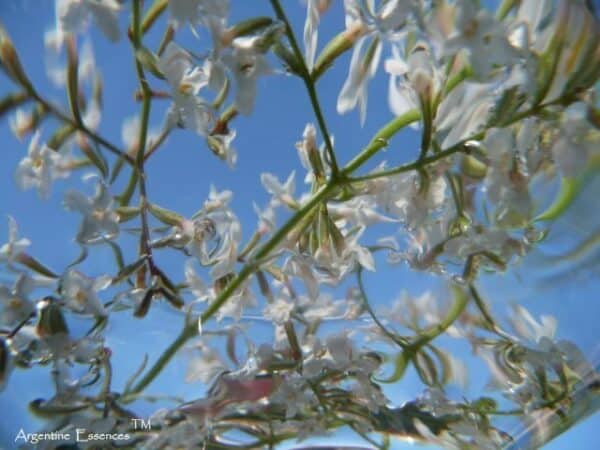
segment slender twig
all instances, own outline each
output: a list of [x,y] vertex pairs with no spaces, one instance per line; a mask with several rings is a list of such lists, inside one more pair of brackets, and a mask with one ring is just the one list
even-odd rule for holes
[[[140,209],[141,225],[140,248],[140,256],[145,255],[151,275],[155,275],[155,268],[150,241],[150,231],[148,217],[148,206],[145,167],[144,166],[152,95],[141,64],[136,57],[135,64],[142,95],[141,116],[138,143],[138,147],[136,157],[136,166],[139,174],[138,181],[140,192]],[[134,0],[132,8],[132,28],[133,32],[132,39],[134,50],[140,49],[142,45],[141,6],[141,0]]]
[[31,97],[34,99],[59,120],[70,125],[107,149],[107,150],[120,158],[124,159],[127,163],[133,167],[135,167],[135,161],[125,152],[89,128],[84,123],[80,123],[63,112],[57,107],[42,97],[42,96],[34,90],[30,92]]

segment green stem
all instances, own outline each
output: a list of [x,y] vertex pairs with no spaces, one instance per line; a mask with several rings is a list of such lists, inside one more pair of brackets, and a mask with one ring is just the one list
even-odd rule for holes
[[445,158],[453,154],[463,151],[463,145],[458,146],[453,146],[446,150],[440,152],[428,157],[426,157],[410,163],[402,165],[392,169],[380,171],[362,176],[352,178],[350,182],[357,182],[370,180],[394,175],[410,171],[421,169],[432,163]]
[[469,298],[463,290],[457,287],[454,288],[455,295],[455,300],[452,306],[444,318],[437,324],[421,332],[418,338],[410,347],[416,350],[429,343],[443,333],[456,321],[466,308]]
[[[140,204],[141,230],[139,252],[141,256],[146,256],[148,265],[151,275],[155,274],[155,268],[150,241],[150,232],[148,216],[148,206],[145,168],[144,168],[146,148],[152,95],[144,73],[143,67],[136,56],[135,64],[142,95],[142,99],[138,147],[136,157],[136,166],[139,174]],[[141,12],[142,0],[134,0],[132,6],[132,28],[133,32],[132,43],[135,51],[142,47],[142,35]]]
[[379,130],[373,137],[368,145],[355,157],[347,164],[343,171],[344,175],[349,175],[361,166],[383,148],[387,147],[389,140],[402,129],[414,122],[418,121],[421,117],[419,110],[413,109],[395,118]]
[[278,18],[285,24],[287,36],[300,68],[300,74],[308,92],[312,107],[316,116],[319,127],[324,140],[331,167],[333,179],[335,179],[339,173],[337,161],[333,147],[331,138],[325,121],[317,94],[313,78],[307,66],[302,52],[300,49],[292,28],[279,0],[270,0],[272,6]]
[[392,331],[388,330],[378,318],[374,312],[369,302],[364,285],[362,277],[362,268],[357,269],[357,277],[359,290],[363,299],[363,303],[368,313],[372,319],[375,323],[386,336],[390,338],[393,342],[399,346],[404,349],[407,345],[406,340]]

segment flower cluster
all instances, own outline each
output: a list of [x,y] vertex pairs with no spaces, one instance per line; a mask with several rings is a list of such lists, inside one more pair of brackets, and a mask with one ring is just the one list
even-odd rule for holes
[[[11,112],[10,128],[19,140],[31,134],[30,145],[14,171],[17,186],[52,201],[52,184],[79,172],[96,187],[92,197],[72,188],[63,193],[62,207],[82,217],[73,239],[82,251],[76,260],[54,271],[31,254],[32,241],[19,235],[15,218],[8,216],[8,240],[0,248],[0,388],[10,387],[13,368],[49,367],[55,393],[30,402],[30,411],[48,420],[45,429],[68,434],[76,429],[107,436],[126,436],[126,445],[154,448],[272,448],[280,442],[326,435],[345,426],[377,448],[386,448],[390,434],[447,448],[498,449],[510,444],[515,436],[501,430],[496,416],[515,415],[535,431],[533,441],[539,446],[572,424],[598,407],[598,373],[574,342],[556,339],[557,321],[548,315],[538,321],[521,305],[513,306],[508,327],[495,318],[479,290],[482,272],[495,275],[520,268],[553,231],[550,225],[564,214],[599,166],[600,130],[597,89],[600,72],[600,23],[586,4],[580,0],[503,1],[494,14],[475,0],[343,0],[343,9],[330,0],[308,0],[301,45],[281,1],[271,0],[272,15],[235,20],[230,0],[159,0],[149,5],[140,0],[55,0],[56,25],[45,34],[47,76],[53,84],[66,89],[66,105],[56,104],[34,85],[6,32],[0,27],[0,69],[19,88],[0,101],[0,114]],[[284,74],[301,79],[314,114],[296,143],[299,165],[288,176],[264,170],[259,177],[268,200],[253,205],[259,220],[255,228],[243,223],[232,192],[211,178],[208,196],[193,200],[203,206],[195,213],[180,213],[156,202],[147,163],[173,134],[186,131],[231,168],[247,157],[242,140],[234,149],[234,121],[250,121],[260,99],[260,78]],[[339,145],[330,133],[317,88],[320,78],[351,51],[346,81],[341,82],[336,109],[341,115],[358,107],[361,126],[367,122],[369,84],[388,81],[387,106],[393,116],[345,166],[338,163]],[[92,21],[109,41],[130,49],[140,115],[123,117],[122,148],[102,134],[103,80],[89,40],[85,37]],[[138,320],[164,306],[184,326],[164,352],[147,367],[147,361],[124,382],[109,347],[112,321]],[[180,381],[205,385],[202,399],[167,398],[149,419],[153,429],[134,428],[139,399],[157,400],[145,392],[183,346],[187,350],[188,374]],[[432,290],[415,297],[405,292],[388,308],[374,308],[363,277],[376,278],[378,270],[400,271],[399,264],[439,281],[445,293]],[[454,399],[446,385],[465,386],[468,366],[446,347],[448,338],[465,341],[489,368],[494,398]],[[385,385],[414,374],[425,391],[413,401],[395,405]],[[344,28],[319,50],[320,27],[335,10],[344,17]],[[394,137],[407,127],[420,136],[416,147],[399,153],[415,157],[399,164]],[[107,256],[112,259],[108,273],[92,273]],[[555,200],[548,201],[545,192],[560,184]],[[153,38],[161,23],[165,28],[159,40]],[[52,445],[74,444],[68,438]]]

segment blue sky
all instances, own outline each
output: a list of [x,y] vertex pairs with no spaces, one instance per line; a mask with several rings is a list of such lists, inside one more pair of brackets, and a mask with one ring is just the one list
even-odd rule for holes
[[[210,153],[201,138],[186,130],[176,131],[148,165],[149,196],[152,201],[189,216],[201,206],[212,182],[218,189],[231,189],[234,193],[233,208],[242,221],[245,238],[253,232],[257,218],[251,204],[264,205],[269,198],[260,184],[259,174],[266,168],[284,180],[292,170],[297,170],[297,186],[303,177],[294,143],[299,140],[306,123],[315,121],[300,80],[280,74],[261,79],[256,107],[251,117],[238,117],[232,125],[237,131],[235,146],[238,152],[238,163],[233,171]],[[91,193],[91,184],[79,183],[80,174],[73,174],[69,180],[55,183],[50,200],[40,201],[35,191],[19,192],[14,182],[14,169],[26,152],[28,137],[21,143],[12,135],[5,117],[0,123],[0,140],[3,144],[0,159],[0,243],[4,241],[7,214],[13,215],[19,224],[20,233],[32,241],[32,253],[52,268],[62,269],[77,257],[80,249],[72,240],[79,223],[79,216],[66,211],[60,206],[65,189],[76,186]],[[561,336],[576,338],[588,352],[596,348],[597,328],[588,304],[580,303],[594,291],[594,278],[584,274],[577,287],[565,280],[566,289],[547,289],[540,294],[538,283],[532,284],[512,274],[499,280],[489,280],[489,293],[499,289],[504,293],[494,305],[523,299],[534,312],[550,312],[559,316]],[[336,151],[341,162],[348,161],[369,139],[378,128],[392,117],[387,104],[387,80],[381,75],[370,85],[367,123],[361,128],[357,112],[340,117],[335,110],[336,100],[346,74],[349,58],[347,54],[319,83],[319,95],[330,130],[335,137]],[[45,76],[43,32],[54,25],[53,0],[1,0],[0,5],[0,20],[7,29],[34,84],[57,104],[66,105],[65,92],[51,86]],[[121,124],[123,119],[139,113],[139,105],[131,96],[137,85],[133,75],[131,49],[122,41],[117,45],[112,44],[93,28],[90,34],[98,64],[101,68],[104,81],[104,108],[100,134],[121,146]],[[162,349],[181,325],[177,316],[166,308],[157,308],[147,320],[131,322],[131,316],[116,320],[110,331],[122,380],[140,363],[144,351],[154,354]],[[0,422],[0,446],[10,447],[15,431],[29,422],[24,407],[29,400],[45,395],[49,389],[47,371],[42,369],[26,375],[21,371],[15,372],[6,391],[0,393],[0,411],[13,411]],[[385,271],[370,284],[381,304],[390,301],[404,286],[419,294],[431,281],[428,277],[414,276],[404,269],[400,276]],[[579,449],[593,448],[600,417],[596,416],[549,445],[549,449],[562,449],[568,446]],[[385,155],[386,160],[396,163],[410,160],[416,153],[416,135],[407,132],[393,142]],[[175,360],[153,388],[190,394],[195,387],[171,385],[173,379],[181,380],[186,361],[180,357]],[[272,15],[267,0],[233,0],[231,22],[253,15]],[[324,17],[320,33],[320,46],[344,26],[340,2],[335,2],[334,8]],[[107,250],[94,249],[94,255],[84,268],[91,275],[99,275],[111,268],[112,256]],[[297,33],[301,37],[305,9],[298,0],[284,1]],[[160,128],[167,103],[159,100],[154,103],[150,126]],[[191,33],[184,31],[177,38],[178,43],[193,48],[197,43]],[[5,77],[0,77],[0,96],[10,92],[12,87]],[[48,121],[42,126],[43,136],[48,137],[56,127],[56,122]],[[399,402],[416,393],[404,386],[398,393]],[[147,45],[154,49],[161,36],[151,32]],[[504,313],[507,309],[500,306],[497,311]],[[562,225],[571,230],[569,222]],[[543,305],[537,298],[544,297]]]

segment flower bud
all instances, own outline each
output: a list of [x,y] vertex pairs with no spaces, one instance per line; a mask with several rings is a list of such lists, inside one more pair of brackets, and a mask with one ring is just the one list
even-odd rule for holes
[[60,307],[53,297],[47,297],[38,304],[38,321],[36,325],[37,334],[42,338],[48,337],[60,334],[68,334],[68,328]]
[[231,27],[228,31],[230,34],[232,40],[238,37],[245,36],[253,34],[258,31],[273,25],[273,20],[269,17],[257,17],[249,19],[240,22]]
[[7,382],[9,373],[10,373],[12,366],[12,358],[10,349],[7,340],[3,338],[0,338],[0,392],[2,391]]
[[7,95],[0,100],[0,119],[5,114],[15,108],[19,106],[25,102],[29,99],[29,95],[24,92],[16,92]]
[[9,77],[14,81],[24,87],[28,92],[32,92],[33,88],[24,71],[14,47],[11,41],[2,26],[0,26],[0,64],[4,69]]
[[74,118],[78,124],[83,124],[79,103],[78,70],[79,63],[74,37],[69,37],[67,40],[67,57],[68,61],[67,66],[67,89],[69,105]]

